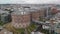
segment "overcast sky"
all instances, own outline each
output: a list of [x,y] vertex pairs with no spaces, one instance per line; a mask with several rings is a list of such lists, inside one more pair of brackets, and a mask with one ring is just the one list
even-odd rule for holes
[[60,4],[60,0],[0,0],[0,4]]

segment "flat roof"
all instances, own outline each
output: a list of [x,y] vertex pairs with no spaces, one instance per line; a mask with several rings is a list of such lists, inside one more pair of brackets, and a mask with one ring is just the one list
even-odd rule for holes
[[31,12],[38,11],[37,9],[27,8],[19,8],[12,13],[19,15],[21,14],[22,16],[23,13],[28,14]]
[[8,11],[5,11],[0,9],[0,14],[4,13],[9,14]]

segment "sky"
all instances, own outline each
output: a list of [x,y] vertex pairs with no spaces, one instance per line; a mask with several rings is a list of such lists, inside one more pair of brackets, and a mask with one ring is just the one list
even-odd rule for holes
[[60,0],[0,0],[0,4],[60,4]]

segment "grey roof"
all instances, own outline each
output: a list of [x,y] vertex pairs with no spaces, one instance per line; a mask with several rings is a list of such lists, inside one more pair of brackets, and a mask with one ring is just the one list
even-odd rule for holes
[[29,14],[30,12],[37,11],[37,9],[27,8],[20,8],[16,9],[13,13],[19,15],[21,14],[21,16],[24,11],[25,14]]
[[[27,6],[26,7],[25,6],[22,6],[17,8],[17,7],[13,7],[14,8],[14,12],[13,13],[18,15],[18,14],[21,14],[21,12],[25,12],[27,14],[31,12],[35,12],[35,11],[38,11],[42,9],[48,8],[47,7],[51,7],[51,6],[29,6],[30,8],[26,8]],[[24,7],[25,7],[25,8]]]
[[4,13],[9,14],[8,11],[5,11],[0,9],[0,14]]

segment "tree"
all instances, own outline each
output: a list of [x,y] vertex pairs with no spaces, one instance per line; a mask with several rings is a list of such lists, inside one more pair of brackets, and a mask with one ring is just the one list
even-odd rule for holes
[[4,24],[4,22],[0,21],[0,25],[3,26]]

